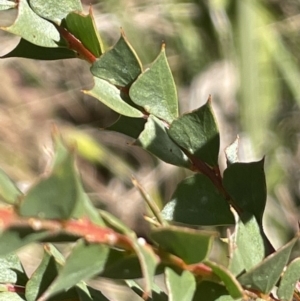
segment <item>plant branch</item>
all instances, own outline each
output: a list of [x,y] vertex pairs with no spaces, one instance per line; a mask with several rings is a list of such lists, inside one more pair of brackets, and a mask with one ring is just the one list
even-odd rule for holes
[[68,48],[75,51],[78,55],[78,57],[85,60],[91,64],[95,62],[97,58],[84,46],[80,40],[79,40],[71,33],[66,29],[54,23],[53,24],[57,29],[61,35],[65,40],[67,42]]
[[186,264],[181,258],[177,256],[158,248],[159,249],[154,249],[155,253],[159,256],[162,262],[163,263],[175,266],[181,269],[182,270],[187,270],[191,272],[197,277],[201,276],[202,277],[210,278],[214,277],[214,273],[212,269],[208,266],[203,263],[192,264],[190,265]]
[[0,286],[0,293],[3,292],[12,292],[24,295],[25,293],[25,287],[23,286],[18,285],[10,283],[1,283]]
[[91,243],[100,243],[116,247],[123,248],[121,249],[132,251],[133,249],[132,243],[130,239],[124,235],[120,234],[109,228],[102,227],[94,224],[88,219],[84,218],[76,220],[51,220],[35,218],[31,217],[27,218],[19,216],[12,207],[0,209],[0,224],[2,231],[12,227],[23,228],[30,228],[36,231],[49,230],[49,236],[54,236],[63,233],[80,237],[82,237]]
[[149,195],[137,180],[132,175],[131,179],[133,184],[139,191],[145,201],[149,207],[153,214],[156,218],[159,223],[163,226],[167,226],[168,224],[163,218],[161,215],[160,211],[154,200],[151,199]]

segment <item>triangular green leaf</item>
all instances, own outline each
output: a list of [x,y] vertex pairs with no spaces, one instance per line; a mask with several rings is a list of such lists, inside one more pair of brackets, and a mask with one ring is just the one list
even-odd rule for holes
[[103,53],[103,49],[102,42],[96,27],[91,8],[88,15],[83,15],[79,13],[75,12],[69,13],[63,21],[62,26],[68,30],[72,34],[96,57],[99,57]]
[[[18,15],[13,25],[6,27],[1,28],[13,34],[21,36],[24,39],[36,45],[44,47],[57,47],[57,45],[60,40],[60,35],[54,25],[46,20],[37,15],[30,7],[27,1],[18,1]],[[52,2],[54,1],[42,1],[42,7],[46,3]],[[60,1],[61,4],[64,1]],[[57,1],[54,2],[57,3]]]
[[196,287],[196,283],[194,275],[188,271],[182,271],[180,275],[175,271],[172,269],[167,267],[165,271],[166,279],[166,284],[169,294],[169,301],[190,301],[194,298],[193,297]]
[[235,228],[235,231],[232,237],[229,238],[230,255],[229,270],[235,275],[240,274],[244,269],[248,271],[263,260],[265,257],[266,252],[263,238],[261,235],[261,229],[257,222],[256,218],[248,214],[244,214],[239,220]]
[[300,262],[300,258],[297,258],[291,262],[288,266],[286,270],[281,278],[280,284],[278,289],[277,292],[278,297],[283,301],[291,301],[293,297],[293,295],[297,281],[299,280]]
[[38,15],[45,19],[47,19],[55,22],[58,23],[69,13],[73,11],[81,12],[82,10],[81,1],[79,0],[62,0],[64,1],[50,0],[45,1],[43,0],[29,0],[30,5],[33,11]]
[[65,291],[72,287],[78,283],[82,280],[86,280],[100,273],[103,269],[109,252],[109,248],[107,246],[95,244],[86,244],[86,242],[82,240],[79,240],[72,252],[67,259],[65,263],[58,276],[48,289],[44,293],[42,297],[46,299],[55,294],[61,291]]
[[159,247],[166,251],[174,254],[178,256],[188,264],[192,264],[200,262],[204,260],[208,255],[211,249],[214,237],[216,236],[216,232],[212,232],[196,230],[188,228],[179,227],[171,226],[167,226],[169,227],[153,229],[151,233],[151,237],[154,241],[158,243]]
[[177,187],[169,203],[164,208],[162,212],[165,219],[177,222],[193,225],[217,225],[234,224],[234,217],[227,202],[210,180],[205,176],[201,174],[197,174],[183,180]]
[[120,39],[113,48],[105,53],[92,65],[91,70],[92,74],[97,77],[106,80],[111,83],[118,86],[125,87],[131,84],[138,76],[142,71],[142,67],[140,62],[136,54],[123,33],[122,32]]
[[120,116],[116,122],[110,126],[104,129],[106,130],[118,132],[133,138],[137,140],[138,137],[144,129],[146,121],[146,120],[142,118],[132,118],[120,115]]
[[0,200],[10,204],[16,204],[17,201],[20,196],[22,196],[22,194],[15,184],[8,176],[4,171],[0,169]]
[[211,166],[218,166],[218,159],[220,140],[218,128],[213,114],[210,101],[208,101],[205,105],[194,111],[183,115],[173,121],[170,127],[169,132],[170,137],[181,147],[187,150],[187,151],[206,163]]
[[94,82],[95,82],[94,86],[91,90],[87,91],[83,91],[84,93],[92,96],[96,98],[113,110],[118,113],[125,116],[137,118],[141,118],[145,115],[142,112],[135,108],[130,104],[130,100],[128,96],[120,90],[113,85],[106,81],[100,78],[94,77]]
[[244,274],[238,278],[239,282],[245,287],[258,290],[263,293],[268,294],[273,288],[276,284],[279,279],[282,272],[289,259],[291,251],[298,239],[297,236],[287,244],[279,249],[274,253],[270,255],[262,262],[253,268],[248,272]]
[[169,132],[170,137],[181,147],[187,150],[191,154],[211,166],[218,166],[218,161],[220,142],[220,137],[219,132],[212,110],[210,100],[205,105],[194,111],[183,115],[173,121],[170,127]]
[[62,47],[53,48],[45,47],[38,46],[27,41],[21,38],[21,39],[18,45],[10,52],[0,58],[20,57],[24,58],[44,60],[54,60],[72,58],[76,58],[77,56],[75,52],[69,49]]
[[220,279],[223,282],[231,296],[235,299],[240,298],[243,296],[243,290],[241,286],[233,274],[229,273],[231,272],[223,266],[219,264],[215,263],[211,261],[205,261],[205,264],[209,266],[213,271]]
[[184,167],[188,167],[189,163],[188,159],[183,152],[170,138],[165,127],[163,122],[154,116],[150,115],[143,131],[138,138],[135,144],[141,146],[146,150],[158,157],[160,159],[170,164]]
[[223,183],[225,188],[228,192],[232,198],[235,204],[244,211],[254,214],[260,224],[262,223],[262,218],[266,203],[266,182],[264,170],[264,160],[260,160],[262,161],[247,163],[234,163],[229,166],[224,172]]
[[164,47],[163,46],[161,52],[149,69],[142,73],[132,85],[129,92],[131,98],[134,103],[144,108],[146,112],[150,113],[157,117],[170,123],[178,116],[178,104],[176,88],[167,60]]

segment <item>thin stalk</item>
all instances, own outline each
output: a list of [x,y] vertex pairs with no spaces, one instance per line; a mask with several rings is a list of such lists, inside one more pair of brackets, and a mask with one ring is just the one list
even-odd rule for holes
[[163,218],[157,205],[155,202],[149,195],[137,180],[132,176],[131,179],[133,184],[139,191],[145,201],[149,207],[155,217],[159,223],[163,226],[167,226],[168,224]]

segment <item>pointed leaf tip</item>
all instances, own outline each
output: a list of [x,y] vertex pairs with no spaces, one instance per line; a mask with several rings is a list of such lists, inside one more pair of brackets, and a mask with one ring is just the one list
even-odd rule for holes
[[134,103],[144,108],[145,111],[169,123],[171,123],[178,115],[178,107],[177,92],[173,78],[166,56],[164,49],[163,49],[148,70],[142,73],[132,85],[129,91],[129,95]]
[[92,64],[91,70],[92,74],[97,77],[106,80],[111,83],[118,86],[122,87],[126,87],[130,85],[142,72],[142,68],[140,60],[125,36],[124,32],[121,29],[121,36],[118,41],[113,48],[108,51],[101,56],[97,61]]
[[4,28],[4,30],[19,36],[33,44],[44,47],[57,47],[57,44],[60,40],[60,35],[54,25],[48,21],[42,18],[32,10],[32,8],[27,1],[18,1],[18,13],[17,17],[15,21],[11,26]]
[[191,154],[211,166],[218,166],[218,160],[220,141],[219,131],[212,110],[211,105],[208,101],[205,105],[189,113],[187,113],[174,120],[170,127],[169,132],[170,137],[181,147],[187,150]]
[[129,97],[125,94],[119,89],[110,83],[105,80],[101,79],[97,77],[94,77],[94,81],[95,83],[92,89],[88,91],[84,90],[83,92],[94,97],[116,112],[120,114],[128,117],[137,118],[143,118],[143,113],[131,105]]

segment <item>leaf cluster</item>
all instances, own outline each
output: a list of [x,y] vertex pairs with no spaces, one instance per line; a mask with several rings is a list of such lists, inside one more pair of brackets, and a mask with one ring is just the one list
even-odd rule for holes
[[[51,60],[55,59],[80,58],[88,62],[94,78],[94,88],[83,92],[94,97],[119,114],[119,119],[106,130],[119,132],[135,139],[134,144],[141,147],[163,161],[193,171],[192,175],[180,182],[166,206],[160,211],[135,178],[133,182],[153,212],[151,233],[147,239],[141,238],[114,216],[95,207],[84,190],[74,159],[75,150],[65,145],[57,130],[52,130],[55,149],[51,170],[25,193],[21,192],[16,185],[4,172],[0,171],[0,197],[2,204],[0,208],[1,234],[0,238],[1,272],[0,299],[5,300],[110,300],[99,291],[92,289],[84,281],[96,276],[122,280],[138,295],[149,300],[208,300],[291,300],[300,296],[295,287],[299,277],[299,258],[291,258],[292,251],[297,248],[299,235],[278,250],[273,248],[263,229],[263,218],[266,202],[266,183],[263,160],[248,163],[238,162],[238,139],[225,150],[227,166],[222,174],[219,167],[220,135],[211,105],[211,96],[205,105],[191,112],[179,115],[177,93],[163,44],[160,52],[149,68],[145,69],[122,31],[118,41],[112,48],[105,50],[93,19],[92,8],[87,15],[82,10],[81,3],[76,0],[61,1],[21,0],[17,2],[0,1],[0,9],[18,8],[18,16],[12,25],[2,29],[21,37],[19,45],[1,58],[17,57]],[[29,278],[15,253],[19,248],[34,242],[43,243],[44,254],[40,265]],[[66,259],[53,243],[67,242],[75,244]],[[226,238],[216,231],[201,230],[199,226],[216,226],[228,229]],[[226,260],[213,257],[213,245],[219,245],[227,255]],[[154,276],[163,273],[165,278],[166,292],[154,282]],[[136,278],[143,278],[143,285],[136,283]]]

